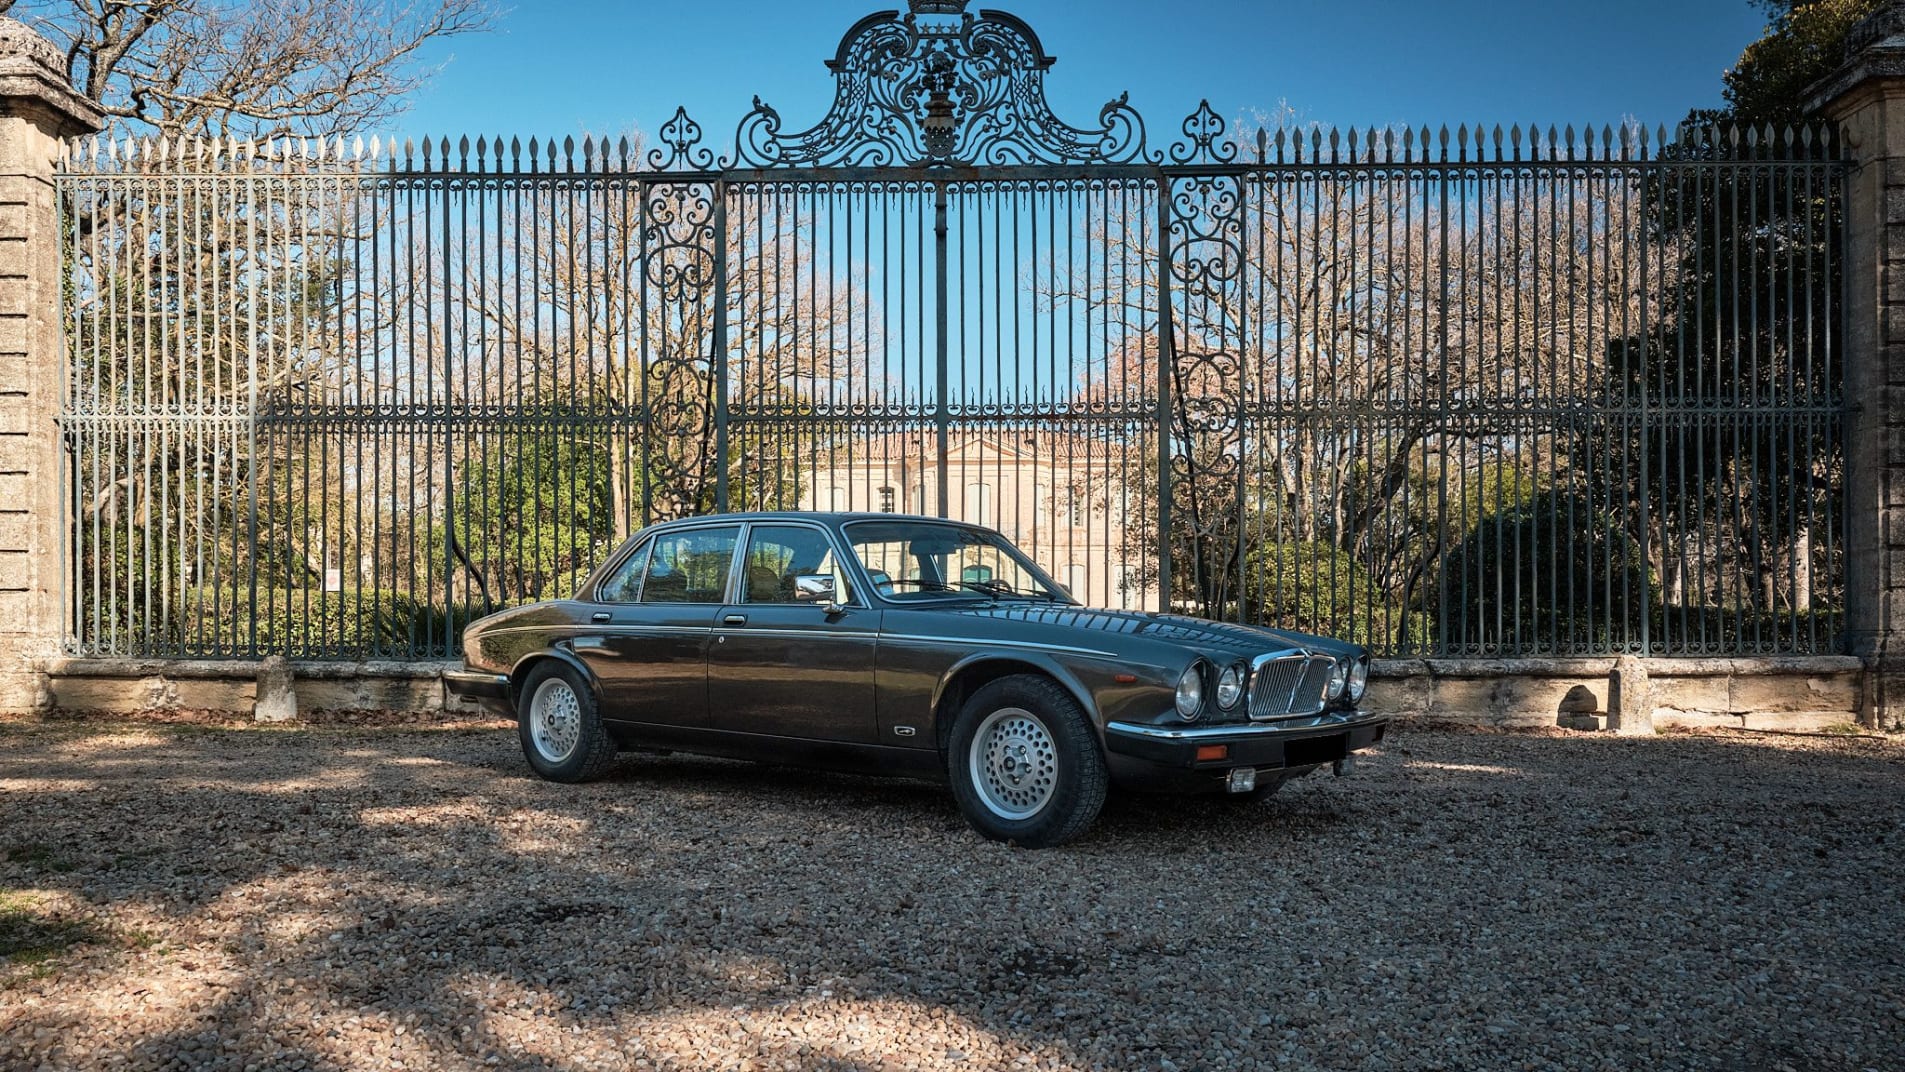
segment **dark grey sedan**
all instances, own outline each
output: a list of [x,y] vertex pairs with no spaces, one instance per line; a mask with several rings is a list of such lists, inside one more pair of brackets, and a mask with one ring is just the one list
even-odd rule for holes
[[662,749],[949,781],[965,816],[985,836],[1031,846],[1056,845],[1087,830],[1111,786],[1260,795],[1323,765],[1336,765],[1384,738],[1386,719],[1356,710],[1367,683],[1369,656],[1358,646],[1323,638],[1164,614],[1087,609],[997,531],[947,520],[889,514],[758,513],[711,516],[658,524],[632,537],[589,577],[574,598],[514,608],[476,621],[465,632],[466,669],[448,675],[449,689],[515,715],[528,764],[543,778],[570,783],[599,776],[622,748]]

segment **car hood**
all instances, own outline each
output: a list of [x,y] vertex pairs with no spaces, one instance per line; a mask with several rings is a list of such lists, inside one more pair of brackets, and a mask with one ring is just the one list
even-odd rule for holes
[[1295,648],[1314,653],[1345,655],[1361,651],[1356,645],[1308,634],[1233,624],[1174,614],[1004,602],[995,604],[946,608],[943,613],[956,618],[1012,623],[1047,629],[1130,636],[1149,642],[1178,645],[1210,655],[1246,658],[1272,651]]

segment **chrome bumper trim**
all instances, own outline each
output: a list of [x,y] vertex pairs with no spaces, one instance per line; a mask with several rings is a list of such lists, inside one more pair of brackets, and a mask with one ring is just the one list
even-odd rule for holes
[[482,700],[507,700],[510,680],[507,675],[465,670],[446,670],[442,676],[443,684],[448,692],[459,697]]
[[1389,721],[1387,715],[1354,711],[1329,713],[1308,717],[1296,717],[1272,722],[1236,723],[1180,727],[1112,722],[1107,724],[1106,732],[1161,741],[1196,741],[1216,738],[1247,739],[1310,731],[1360,728]]

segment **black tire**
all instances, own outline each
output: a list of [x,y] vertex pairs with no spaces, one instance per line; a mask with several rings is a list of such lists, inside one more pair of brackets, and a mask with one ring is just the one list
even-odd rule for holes
[[[1101,811],[1109,778],[1096,736],[1084,712],[1071,694],[1047,677],[1025,674],[1000,678],[982,687],[967,701],[953,725],[947,758],[950,780],[961,811],[976,830],[988,838],[1034,848],[1056,846],[1084,834]],[[974,748],[983,745],[994,751],[975,761]]]
[[[551,660],[534,667],[523,683],[517,704],[519,739],[528,764],[538,776],[549,781],[572,784],[598,779],[613,765],[618,749],[601,722],[593,691],[580,673],[563,662]],[[536,707],[540,696],[551,705],[538,720]],[[573,741],[569,740],[569,725],[573,721]],[[573,699],[573,711],[569,710],[569,699]]]

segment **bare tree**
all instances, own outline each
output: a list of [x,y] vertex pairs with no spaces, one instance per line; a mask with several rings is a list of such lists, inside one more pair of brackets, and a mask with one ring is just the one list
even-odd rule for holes
[[[1234,261],[1233,270],[1177,281],[1172,436],[1186,464],[1173,478],[1176,587],[1215,609],[1243,603],[1289,605],[1288,585],[1320,583],[1249,561],[1258,549],[1277,562],[1312,558],[1353,564],[1383,618],[1369,639],[1397,629],[1446,548],[1485,513],[1514,505],[1541,481],[1565,480],[1564,444],[1532,422],[1507,420],[1500,411],[1550,396],[1581,403],[1600,387],[1609,340],[1644,317],[1632,259],[1612,237],[1637,231],[1639,203],[1619,188],[1573,178],[1487,173],[1442,187],[1402,176],[1268,168],[1241,186],[1235,246],[1226,254],[1193,240],[1178,257]],[[1107,323],[1144,325],[1136,344],[1107,348],[1108,360],[1084,389],[1088,397],[1133,405],[1149,390],[1141,370],[1157,366],[1156,287],[1079,277],[1051,300],[1088,301]],[[1114,219],[1101,223],[1097,239],[1120,257],[1143,257],[1151,251],[1119,248],[1136,229]],[[1129,530],[1133,561],[1153,562],[1155,533],[1142,526]],[[1288,115],[1270,119],[1301,140],[1303,159],[1321,159],[1320,133],[1290,129]],[[1348,623],[1304,620],[1288,624],[1340,630]]]
[[328,136],[362,132],[404,111],[408,97],[436,72],[421,54],[433,42],[491,28],[497,11],[485,0],[0,0],[0,12],[22,17],[64,48],[67,74],[74,86],[97,102],[118,128],[167,136],[203,135],[252,139],[287,135]]

